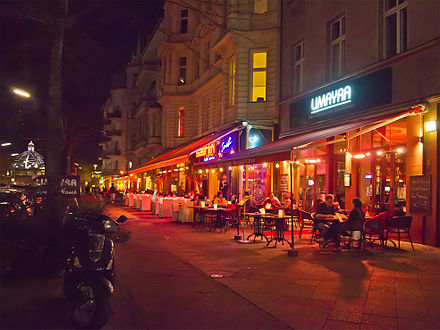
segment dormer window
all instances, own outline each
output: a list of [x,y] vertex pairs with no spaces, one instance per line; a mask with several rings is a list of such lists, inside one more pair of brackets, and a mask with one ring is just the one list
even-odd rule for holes
[[188,11],[186,8],[185,10],[181,10],[180,21],[180,33],[182,33],[183,34],[188,32]]

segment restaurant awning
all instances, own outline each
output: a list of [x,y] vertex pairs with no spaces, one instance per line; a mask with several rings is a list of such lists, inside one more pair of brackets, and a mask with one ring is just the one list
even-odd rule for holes
[[195,164],[195,167],[205,167],[212,168],[220,166],[227,166],[248,165],[269,162],[289,160],[291,156],[290,154],[293,148],[297,147],[306,148],[308,144],[356,129],[376,123],[373,127],[375,129],[383,125],[386,125],[411,115],[420,113],[420,109],[418,108],[400,114],[391,118],[389,115],[378,117],[353,121],[335,126],[312,131],[310,132],[285,137],[271,143],[260,146],[253,149],[244,150],[232,155],[226,156],[219,160]]
[[241,123],[237,123],[237,124],[230,128],[213,133],[189,142],[184,144],[179,147],[159,156],[148,162],[143,166],[133,170],[129,171],[129,174],[141,173],[150,170],[177,165],[178,164],[187,162],[189,159],[189,155],[207,144],[235,131],[240,129],[243,127]]

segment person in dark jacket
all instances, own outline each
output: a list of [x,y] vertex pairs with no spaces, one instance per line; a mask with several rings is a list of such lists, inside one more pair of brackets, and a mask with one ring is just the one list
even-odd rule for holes
[[365,215],[362,209],[362,203],[359,198],[355,198],[352,202],[353,204],[353,208],[348,217],[347,221],[340,223],[339,224],[339,233],[343,233],[347,231],[358,231],[363,229],[363,225],[365,220]]

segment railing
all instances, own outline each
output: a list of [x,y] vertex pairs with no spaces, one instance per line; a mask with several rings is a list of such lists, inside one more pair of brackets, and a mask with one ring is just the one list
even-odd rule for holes
[[114,111],[107,113],[107,118],[121,118],[121,111],[119,110],[115,111]]
[[121,134],[121,130],[119,129],[108,129],[110,130],[106,130],[107,137],[108,136],[120,136]]

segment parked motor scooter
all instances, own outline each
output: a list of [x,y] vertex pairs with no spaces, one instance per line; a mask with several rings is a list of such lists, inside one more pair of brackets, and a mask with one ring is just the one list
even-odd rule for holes
[[74,326],[78,328],[101,328],[107,321],[110,311],[109,300],[112,294],[114,286],[114,245],[112,237],[118,230],[118,223],[123,223],[128,219],[123,215],[115,221],[108,216],[88,214],[78,216],[73,212],[69,211],[64,218],[65,230],[71,242],[70,254],[67,258],[63,287],[65,296],[72,303],[72,321]]

